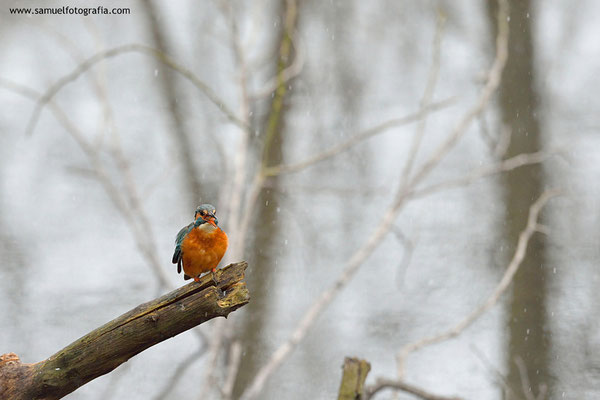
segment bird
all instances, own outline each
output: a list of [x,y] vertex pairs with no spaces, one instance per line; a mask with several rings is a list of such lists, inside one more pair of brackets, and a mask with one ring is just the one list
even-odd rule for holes
[[218,225],[218,220],[215,215],[216,211],[215,207],[210,204],[202,204],[195,210],[194,217],[194,221],[180,230],[176,237],[174,255],[173,253],[172,262],[177,265],[177,270],[180,274],[183,267],[184,274],[184,281],[193,278],[198,283],[200,275],[211,270],[214,281],[216,268],[227,250],[228,244],[228,238],[226,234]]

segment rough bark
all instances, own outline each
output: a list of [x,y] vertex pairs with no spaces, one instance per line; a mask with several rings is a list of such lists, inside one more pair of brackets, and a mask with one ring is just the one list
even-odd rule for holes
[[84,336],[45,360],[34,364],[23,364],[15,353],[10,353],[0,356],[0,399],[28,400],[35,399],[53,400],[61,398],[88,382],[111,371],[135,355],[156,344],[218,316],[226,316],[231,312],[249,302],[249,294],[244,279],[244,272],[247,266],[246,261],[230,265],[216,272],[216,282],[212,280],[211,274],[206,275],[199,283],[193,282],[149,302],[142,304]]

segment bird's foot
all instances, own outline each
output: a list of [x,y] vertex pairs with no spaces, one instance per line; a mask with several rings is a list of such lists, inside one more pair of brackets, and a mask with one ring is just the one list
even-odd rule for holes
[[211,271],[211,273],[212,279],[216,286],[219,282],[218,281],[216,278],[216,268],[213,268]]
[[199,276],[196,276],[192,279],[196,282],[200,282],[200,280]]

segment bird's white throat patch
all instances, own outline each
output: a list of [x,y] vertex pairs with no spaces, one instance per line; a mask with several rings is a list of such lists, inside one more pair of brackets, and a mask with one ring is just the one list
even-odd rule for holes
[[216,229],[218,229],[209,223],[204,223],[197,228],[206,232],[211,232],[215,230]]

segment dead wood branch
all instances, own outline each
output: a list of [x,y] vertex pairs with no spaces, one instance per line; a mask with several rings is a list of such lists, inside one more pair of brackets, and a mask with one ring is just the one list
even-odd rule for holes
[[54,400],[59,399],[92,380],[111,371],[135,355],[160,342],[194,327],[215,317],[226,316],[231,312],[248,303],[249,295],[244,279],[244,272],[247,266],[246,262],[232,264],[217,272],[215,283],[209,273],[199,283],[193,282],[149,302],[142,304],[84,336],[45,360],[34,364],[23,364],[15,353],[10,353],[0,356],[0,398],[17,400],[34,399]]
[[367,376],[371,368],[370,362],[356,358],[346,357],[344,361],[342,379],[339,391],[338,400],[353,400],[360,399],[364,391],[364,384]]

